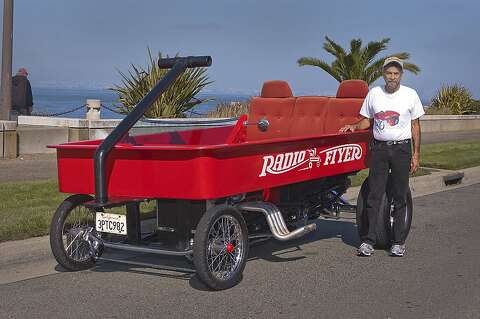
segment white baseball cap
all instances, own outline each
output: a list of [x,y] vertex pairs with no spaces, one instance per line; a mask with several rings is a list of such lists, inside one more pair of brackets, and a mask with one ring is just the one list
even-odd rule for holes
[[385,59],[383,65],[384,69],[387,65],[391,64],[395,64],[399,65],[402,70],[403,70],[403,60],[402,60],[397,57],[393,56]]

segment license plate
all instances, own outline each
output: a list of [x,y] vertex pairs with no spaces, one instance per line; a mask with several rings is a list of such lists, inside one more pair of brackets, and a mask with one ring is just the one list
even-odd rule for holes
[[125,215],[97,212],[96,215],[96,230],[100,232],[104,232],[116,234],[127,235],[127,230],[126,217]]

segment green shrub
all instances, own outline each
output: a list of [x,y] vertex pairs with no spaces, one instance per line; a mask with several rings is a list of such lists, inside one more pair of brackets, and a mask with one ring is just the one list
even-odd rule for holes
[[[176,80],[152,105],[145,113],[145,117],[150,118],[172,118],[185,117],[185,113],[196,105],[207,101],[211,99],[198,99],[194,97],[205,87],[212,82],[208,80],[206,73],[206,68],[189,68],[181,75]],[[143,98],[169,70],[167,69],[160,69],[157,64],[158,59],[162,58],[162,54],[158,53],[157,59],[153,58],[150,50],[148,48],[149,65],[145,68],[131,64],[131,69],[128,74],[118,71],[122,78],[122,84],[109,89],[118,93],[118,102],[122,104],[118,109],[119,113],[127,114],[131,112],[134,108]]]
[[477,100],[473,99],[472,102],[471,106],[472,110],[473,113],[476,114],[480,114],[480,100]]
[[426,108],[425,109],[425,113],[428,115],[449,115],[453,114],[450,108],[436,108],[431,106]]
[[217,105],[215,109],[207,114],[207,117],[214,118],[226,118],[237,117],[243,114],[248,114],[249,110],[250,100],[242,102],[221,102]]
[[470,93],[465,87],[456,84],[451,86],[444,86],[438,91],[436,96],[432,99],[431,108],[430,112],[439,112],[437,113],[428,113],[431,114],[454,114],[458,115],[471,113],[473,112],[472,103],[472,98]]

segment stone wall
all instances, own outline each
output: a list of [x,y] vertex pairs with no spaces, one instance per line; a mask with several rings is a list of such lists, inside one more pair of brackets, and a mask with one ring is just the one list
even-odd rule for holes
[[480,115],[425,115],[421,117],[421,126],[422,132],[438,132],[461,131],[476,130],[480,130]]
[[18,149],[17,128],[17,123],[14,121],[0,121],[0,158],[14,158],[18,156]]

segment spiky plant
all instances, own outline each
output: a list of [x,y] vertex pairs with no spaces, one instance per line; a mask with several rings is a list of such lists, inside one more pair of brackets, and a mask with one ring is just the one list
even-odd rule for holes
[[[457,84],[449,86],[443,85],[438,91],[436,95],[432,100],[431,105],[432,110],[445,111],[450,114],[454,114],[458,115],[472,113],[475,111],[471,94],[466,88],[460,85]],[[451,110],[449,112],[445,110]]]
[[250,100],[239,102],[221,102],[217,105],[215,109],[207,114],[207,117],[214,118],[226,118],[237,117],[243,114],[248,114],[249,110]]
[[[297,62],[300,67],[306,65],[319,67],[335,78],[339,82],[350,79],[360,79],[366,81],[369,85],[382,76],[382,69],[383,63],[387,56],[378,58],[376,57],[381,51],[385,51],[390,40],[389,38],[385,38],[380,41],[372,41],[362,48],[362,39],[352,39],[350,43],[350,52],[348,52],[338,44],[326,36],[326,42],[324,42],[323,49],[336,58],[330,65],[322,59],[311,57],[301,57]],[[419,73],[420,69],[417,65],[410,63],[404,63],[404,69],[415,74]],[[409,60],[410,54],[406,52],[401,52],[389,56],[395,56],[403,60]]]
[[480,100],[472,99],[472,101],[471,106],[474,114],[480,114]]
[[[181,75],[177,79],[152,105],[145,113],[145,117],[152,118],[174,118],[185,117],[185,113],[196,105],[207,101],[211,99],[199,99],[195,97],[201,90],[212,82],[207,79],[206,68],[189,68]],[[116,85],[110,89],[118,94],[118,101],[121,105],[117,110],[124,114],[128,114],[169,70],[167,69],[160,69],[157,64],[158,59],[163,57],[160,51],[156,60],[153,57],[149,48],[148,50],[148,66],[145,68],[131,64],[131,68],[127,74],[118,71],[122,78],[122,85]]]

